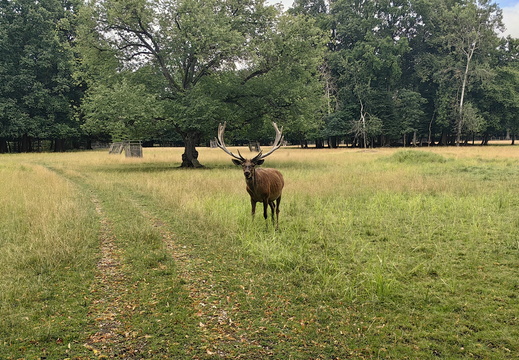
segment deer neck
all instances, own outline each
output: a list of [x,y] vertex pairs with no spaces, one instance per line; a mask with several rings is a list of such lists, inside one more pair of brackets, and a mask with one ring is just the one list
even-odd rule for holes
[[254,172],[250,178],[246,178],[246,183],[248,187],[253,188],[255,187],[256,181],[256,177]]
[[253,191],[257,188],[258,176],[258,171],[261,171],[261,169],[255,169],[251,177],[246,179],[246,183],[247,187],[248,188]]

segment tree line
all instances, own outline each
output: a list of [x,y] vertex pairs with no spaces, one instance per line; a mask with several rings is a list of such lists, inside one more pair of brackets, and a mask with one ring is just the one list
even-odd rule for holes
[[493,136],[507,136],[513,141],[519,127],[519,75],[517,38],[500,36],[503,27],[501,9],[493,2],[484,0],[296,0],[286,13],[262,0],[114,0],[94,1],[72,0],[0,0],[0,152],[47,150],[61,151],[81,147],[89,148],[92,141],[117,141],[140,138],[146,142],[184,145],[182,167],[201,167],[196,149],[214,137],[218,123],[227,121],[229,142],[269,141],[272,120],[284,126],[286,139],[295,144],[337,147],[341,142],[360,147],[407,145],[461,145],[474,142],[476,138],[485,143]]

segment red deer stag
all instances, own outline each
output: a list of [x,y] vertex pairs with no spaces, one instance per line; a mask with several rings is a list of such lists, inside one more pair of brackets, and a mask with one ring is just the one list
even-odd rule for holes
[[[246,189],[249,194],[252,207],[252,216],[254,217],[257,202],[263,202],[263,214],[265,219],[267,219],[267,207],[270,206],[271,210],[272,221],[278,230],[280,206],[282,191],[284,184],[284,180],[282,174],[277,170],[269,168],[264,169],[255,167],[263,164],[265,158],[280,148],[283,139],[282,128],[280,132],[275,122],[273,125],[276,131],[276,137],[272,149],[263,155],[261,152],[252,159],[245,159],[238,150],[238,156],[229,151],[224,142],[224,134],[226,123],[219,125],[218,131],[217,146],[233,158],[232,161],[235,165],[241,165],[242,167],[246,182]],[[274,211],[276,214],[276,220],[274,220]]]

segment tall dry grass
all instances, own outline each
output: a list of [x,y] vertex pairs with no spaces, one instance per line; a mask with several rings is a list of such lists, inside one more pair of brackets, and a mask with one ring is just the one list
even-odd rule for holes
[[[35,164],[33,156],[2,156],[0,175],[2,182],[0,189],[0,282],[0,335],[6,345],[17,335],[35,339],[45,338],[53,332],[56,313],[68,314],[70,309],[68,304],[72,303],[76,306],[84,301],[83,297],[87,293],[89,280],[96,255],[96,245],[98,224],[89,199],[70,183],[40,164]],[[74,319],[73,324],[83,323],[84,319]],[[71,310],[81,312],[81,307]],[[62,297],[71,297],[65,302]]]

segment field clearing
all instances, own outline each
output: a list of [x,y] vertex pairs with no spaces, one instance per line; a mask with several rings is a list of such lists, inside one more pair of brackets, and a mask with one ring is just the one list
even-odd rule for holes
[[402,149],[314,149],[282,148],[267,159],[264,166],[278,168],[286,178],[278,232],[266,225],[259,211],[253,222],[242,173],[220,149],[199,148],[200,160],[207,168],[196,170],[179,169],[182,148],[144,148],[144,158],[131,159],[102,152],[0,155],[0,251],[0,359],[123,359],[464,359],[514,359],[519,357],[519,147],[497,145],[481,147]]

